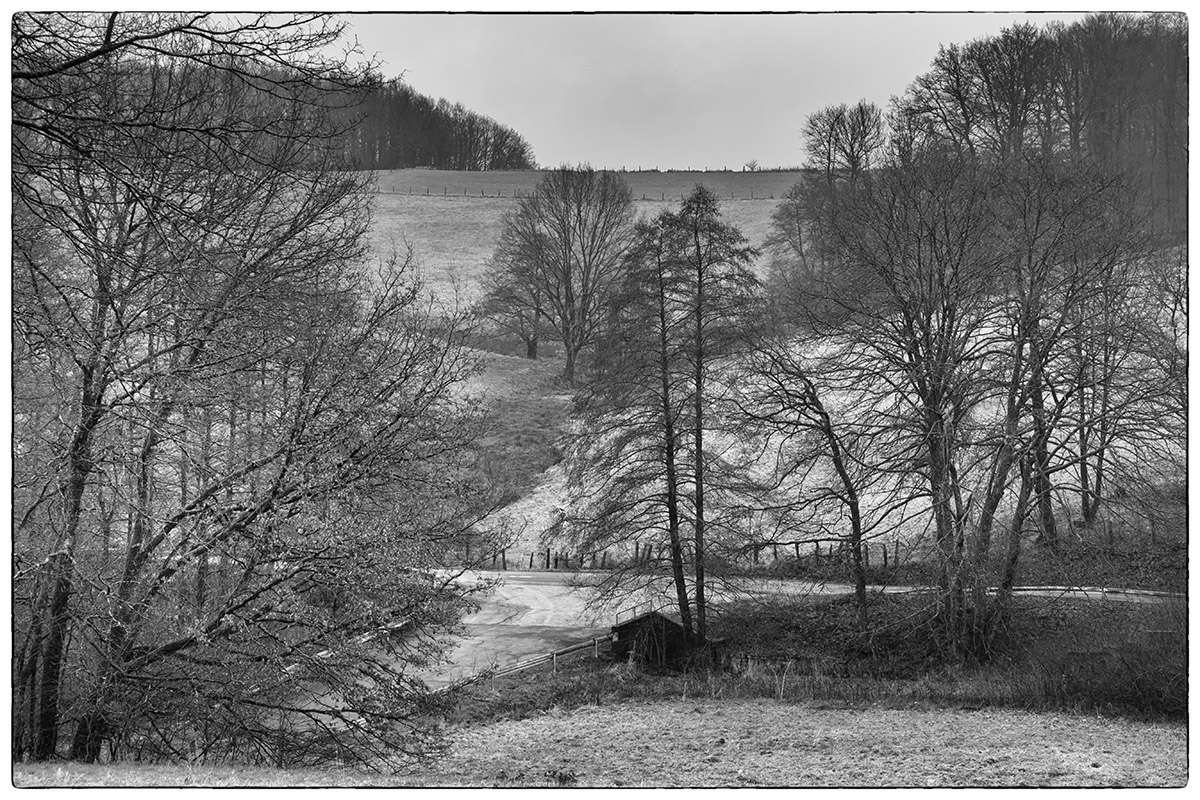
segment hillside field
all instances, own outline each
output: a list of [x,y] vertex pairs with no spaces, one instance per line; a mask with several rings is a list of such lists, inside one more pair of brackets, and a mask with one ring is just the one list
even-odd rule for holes
[[[619,173],[629,186],[635,199],[671,199],[687,193],[698,183],[703,183],[724,199],[777,199],[801,179],[802,171],[796,170],[751,172],[731,171],[632,171]],[[546,171],[498,171],[478,172],[419,169],[403,169],[375,172],[380,194],[397,194],[419,196],[511,197],[518,192],[527,192],[541,180]]]
[[[377,173],[378,189],[370,237],[372,250],[379,257],[386,257],[393,247],[402,252],[410,244],[429,290],[445,302],[471,303],[480,297],[479,282],[501,232],[503,214],[513,207],[516,193],[529,191],[541,178],[543,172],[457,172],[411,169]],[[630,172],[621,174],[632,190],[637,216],[651,217],[666,208],[677,207],[681,197],[701,182],[720,196],[726,221],[739,228],[753,246],[761,247],[769,234],[770,218],[782,195],[802,177],[800,172]]]

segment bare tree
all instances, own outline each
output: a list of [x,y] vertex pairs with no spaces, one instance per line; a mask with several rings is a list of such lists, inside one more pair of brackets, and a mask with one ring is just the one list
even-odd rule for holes
[[[652,582],[660,564],[665,562],[683,622],[701,645],[707,637],[708,550],[714,531],[729,528],[723,517],[708,506],[709,492],[725,490],[722,479],[729,470],[718,446],[730,416],[722,397],[722,382],[736,354],[745,350],[760,315],[757,281],[747,268],[755,252],[736,229],[723,221],[715,194],[699,185],[676,212],[666,211],[638,227],[638,245],[633,251],[622,289],[610,307],[597,360],[598,377],[586,396],[586,424],[573,451],[572,466],[577,510],[571,524],[577,536],[594,548],[606,542],[648,538],[669,553],[664,562],[634,564],[634,572],[612,575],[613,588],[634,578],[640,587]],[[723,549],[723,555],[735,552],[740,541]],[[725,529],[726,538],[740,538],[740,532]]]
[[603,305],[619,278],[621,265],[633,238],[633,208],[629,189],[615,173],[584,168],[561,168],[548,172],[535,189],[517,200],[517,208],[506,216],[494,258],[495,270],[493,297],[504,302],[511,311],[540,322],[562,345],[565,360],[564,381],[574,386],[579,356],[595,342]]
[[503,330],[515,335],[525,347],[525,358],[533,360],[538,359],[540,341],[546,327],[542,317],[544,305],[541,301],[538,286],[505,269],[493,261],[482,279],[485,294],[480,306],[480,313]]
[[683,202],[679,214],[662,217],[664,226],[677,231],[681,240],[680,262],[687,282],[685,300],[692,330],[686,344],[686,359],[691,372],[691,428],[695,593],[697,639],[704,644],[707,634],[706,572],[708,566],[706,550],[710,536],[706,514],[706,493],[711,481],[707,437],[713,425],[707,414],[709,405],[719,393],[709,380],[716,382],[719,362],[746,344],[751,335],[754,304],[758,283],[747,267],[757,254],[737,228],[722,221],[717,196],[705,187],[698,186]]
[[881,110],[874,104],[861,100],[851,107],[844,104],[828,107],[812,114],[807,118],[804,131],[809,166],[819,171],[829,184],[839,178],[854,182],[871,167],[873,156],[877,155],[883,143],[884,130]]
[[[854,341],[857,348],[841,348],[835,374],[857,369],[858,379],[830,384],[830,375],[817,371],[807,374],[825,392],[852,385],[871,394],[858,400],[861,416],[855,428],[890,430],[889,439],[872,438],[873,469],[901,471],[906,460],[922,478],[941,566],[941,618],[947,646],[965,655],[986,653],[995,608],[985,598],[992,534],[1000,508],[1014,508],[1002,560],[1001,586],[1012,586],[1026,513],[1035,516],[1043,543],[1056,541],[1055,476],[1077,465],[1069,444],[1077,394],[1115,391],[1114,373],[1089,355],[1091,381],[1081,386],[1071,356],[1076,336],[1085,336],[1097,357],[1103,344],[1123,337],[1088,333],[1088,307],[1121,290],[1115,277],[1141,253],[1137,221],[1122,182],[1102,170],[1031,154],[998,160],[974,158],[968,148],[944,148],[919,129],[893,131],[892,148],[880,166],[854,183],[835,184],[830,191],[810,193],[813,244],[839,268],[813,282],[842,313],[834,326],[821,328],[833,342]],[[1115,402],[1086,423],[1106,431],[1119,419]],[[1124,409],[1137,393],[1121,392]],[[827,458],[838,452],[835,443],[826,443]]]
[[[635,551],[628,564],[607,574],[600,588],[601,599],[633,592],[657,593],[662,561],[655,557],[656,544],[667,542],[670,582],[683,627],[690,637],[694,632],[689,576],[692,553],[683,536],[688,514],[683,486],[687,457],[684,430],[690,389],[682,364],[681,341],[686,340],[687,316],[680,311],[683,289],[678,262],[679,236],[659,221],[640,224],[620,290],[611,298],[597,347],[596,378],[584,393],[580,416],[583,429],[576,438],[568,459],[573,510],[567,527],[583,553],[631,544]],[[648,538],[651,544],[651,558],[643,558],[641,548]]]

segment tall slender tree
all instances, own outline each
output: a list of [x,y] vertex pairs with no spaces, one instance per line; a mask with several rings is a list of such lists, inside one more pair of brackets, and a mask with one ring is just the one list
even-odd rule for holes
[[[607,319],[596,379],[588,394],[589,424],[581,434],[573,457],[577,505],[575,528],[582,535],[618,538],[658,530],[669,555],[669,574],[682,619],[701,645],[707,637],[707,566],[713,514],[707,505],[710,488],[720,483],[725,464],[714,453],[729,415],[723,405],[724,379],[730,360],[750,343],[760,314],[757,278],[747,268],[756,254],[737,229],[723,221],[715,194],[700,185],[683,202],[678,212],[663,211],[652,222],[638,226],[638,238],[621,291]],[[644,563],[637,572],[654,574]],[[593,548],[606,539],[589,539]]]

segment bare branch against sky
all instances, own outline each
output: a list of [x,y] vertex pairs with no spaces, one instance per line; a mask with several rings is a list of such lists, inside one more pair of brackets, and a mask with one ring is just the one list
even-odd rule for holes
[[586,162],[598,167],[701,169],[737,168],[753,159],[763,168],[800,163],[800,129],[807,115],[829,104],[862,98],[883,106],[929,66],[940,44],[969,41],[1025,20],[1041,26],[1053,19],[1073,20],[1084,14],[998,13],[590,14],[350,14],[350,30],[367,54],[379,57],[385,77],[401,75],[419,92],[460,103],[516,129],[529,140],[543,166]]

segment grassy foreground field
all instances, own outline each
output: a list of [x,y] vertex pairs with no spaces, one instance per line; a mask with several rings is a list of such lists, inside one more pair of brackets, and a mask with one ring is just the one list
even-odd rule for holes
[[179,785],[202,786],[685,786],[1085,786],[1092,787],[1183,786],[1187,779],[1187,734],[1186,725],[1143,723],[1058,714],[1036,715],[1015,711],[903,710],[878,707],[836,708],[769,701],[678,700],[549,711],[535,718],[477,725],[454,732],[447,757],[403,776],[368,775],[346,770],[287,770],[61,765],[18,766],[13,779],[18,786]]

